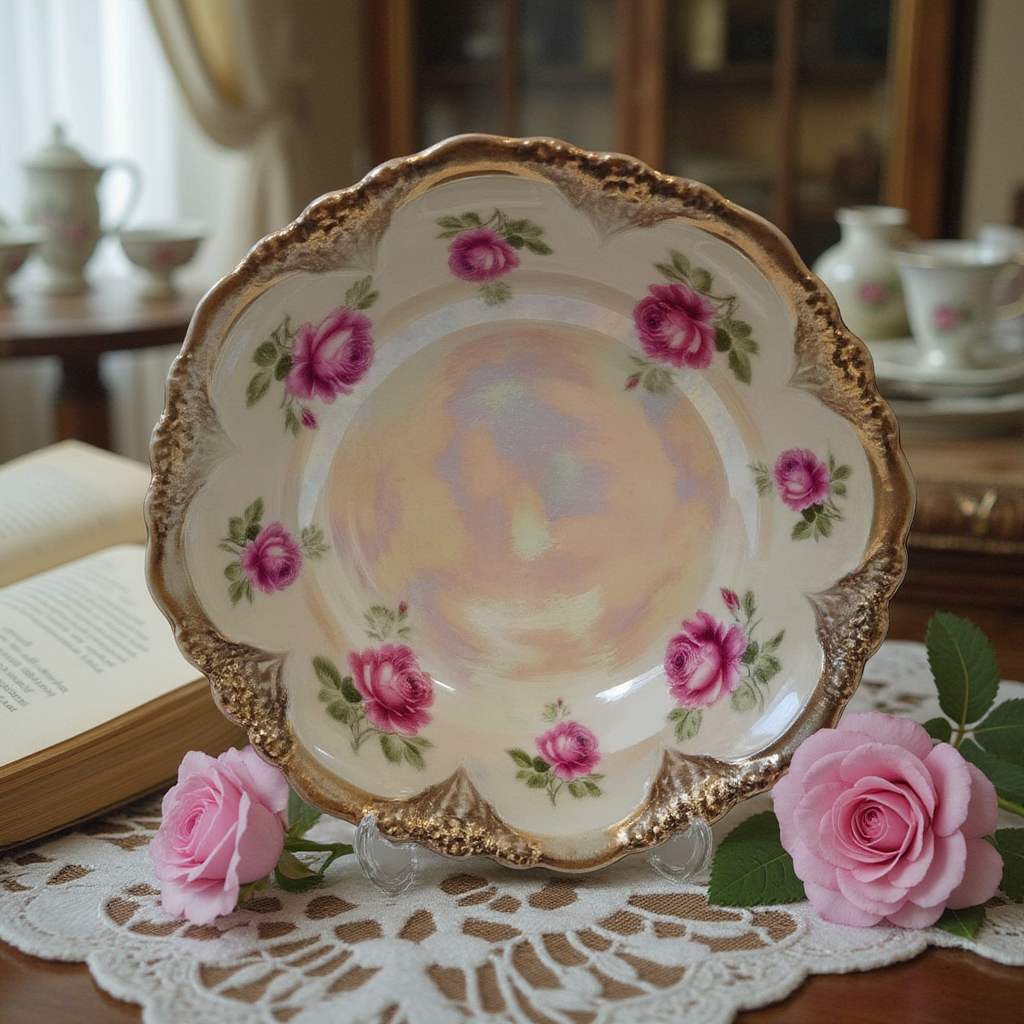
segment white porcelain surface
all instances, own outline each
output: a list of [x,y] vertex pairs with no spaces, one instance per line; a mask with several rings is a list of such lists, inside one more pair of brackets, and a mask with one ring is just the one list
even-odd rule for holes
[[43,242],[44,234],[41,229],[29,226],[12,226],[0,225],[0,306],[10,301],[7,285],[9,280],[24,264]]
[[[243,718],[312,800],[353,821],[372,810],[384,832],[455,852],[482,852],[515,862],[587,867],[664,838],[706,776],[719,778],[704,816],[771,781],[800,730],[832,718],[859,676],[859,652],[880,641],[888,568],[875,578],[872,559],[898,567],[912,502],[888,412],[869,386],[846,384],[867,362],[854,338],[837,353],[827,297],[812,315],[804,283],[781,237],[761,250],[742,212],[706,217],[700,186],[678,185],[680,198],[661,208],[631,173],[610,177],[648,206],[612,191],[606,166],[567,147],[541,160],[510,142],[471,137],[369,178],[362,188],[327,198],[287,233],[272,236],[202,302],[171,379],[169,411],[154,440],[151,578],[187,653],[210,674],[220,700]],[[830,663],[824,649],[833,643],[848,652]]]
[[118,232],[117,237],[126,256],[134,264],[147,272],[148,277],[142,293],[144,298],[157,299],[171,298],[176,292],[173,281],[174,272],[192,260],[206,235],[206,227],[197,223],[155,227],[142,227]]
[[953,239],[914,243],[893,255],[903,283],[912,336],[922,345],[925,360],[937,367],[970,368],[975,357],[975,350],[989,339],[995,321],[1018,315],[1024,310],[1024,295],[1007,303],[999,299],[1014,282],[1024,280],[1024,255],[1009,254],[986,243]]
[[906,226],[909,215],[905,209],[886,206],[856,206],[842,208],[835,213],[841,232],[841,240],[819,256],[812,268],[829,288],[838,303],[843,318],[850,330],[866,341],[905,336],[909,331],[900,278],[892,258],[893,250],[910,239]]

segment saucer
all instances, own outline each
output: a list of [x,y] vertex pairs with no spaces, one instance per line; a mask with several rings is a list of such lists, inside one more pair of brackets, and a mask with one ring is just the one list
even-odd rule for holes
[[922,361],[920,348],[912,338],[871,342],[869,348],[873,356],[877,383],[885,396],[929,398],[945,397],[974,398],[1004,394],[1024,388],[1024,354],[991,345],[978,349],[974,356],[975,365],[961,368],[931,366]]
[[902,436],[931,437],[992,437],[1019,433],[1024,427],[1024,390],[990,397],[955,397],[918,400],[914,399],[892,399],[890,405],[898,420]]

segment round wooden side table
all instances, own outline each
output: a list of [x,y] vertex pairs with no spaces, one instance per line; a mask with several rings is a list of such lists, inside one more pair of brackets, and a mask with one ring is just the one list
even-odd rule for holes
[[13,290],[13,303],[0,307],[0,359],[54,357],[60,360],[61,376],[55,400],[56,431],[59,440],[74,438],[109,449],[111,434],[107,392],[100,376],[100,358],[105,352],[141,349],[182,344],[193,312],[201,296],[197,291],[161,301],[142,300],[138,283],[129,280],[109,279],[96,282],[90,292],[71,296],[48,296],[24,286]]

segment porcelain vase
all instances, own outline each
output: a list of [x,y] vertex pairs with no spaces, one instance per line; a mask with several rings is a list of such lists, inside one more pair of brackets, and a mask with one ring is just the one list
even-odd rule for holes
[[839,209],[835,215],[841,229],[840,241],[821,255],[811,267],[834,295],[846,327],[865,341],[907,337],[909,329],[900,279],[893,258],[893,252],[912,238],[907,228],[908,212],[902,208],[883,206],[853,206]]

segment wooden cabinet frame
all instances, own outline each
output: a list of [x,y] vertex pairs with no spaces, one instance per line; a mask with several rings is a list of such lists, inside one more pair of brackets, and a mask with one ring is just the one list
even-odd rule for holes
[[[925,238],[949,229],[942,218],[950,185],[950,152],[954,43],[957,9],[965,0],[893,0],[889,51],[890,125],[881,194],[881,201],[909,209],[911,229]],[[668,111],[668,33],[670,0],[616,0],[615,148],[660,169],[665,166],[665,127]],[[375,164],[418,149],[416,129],[414,0],[366,0],[368,91],[371,149]],[[802,0],[778,0],[776,19],[777,48],[773,84],[778,128],[772,218],[784,232],[793,228],[800,75],[799,58],[799,22]],[[519,68],[514,40],[517,0],[499,0],[507,44],[502,55],[501,90],[502,120],[507,134],[514,134]]]

